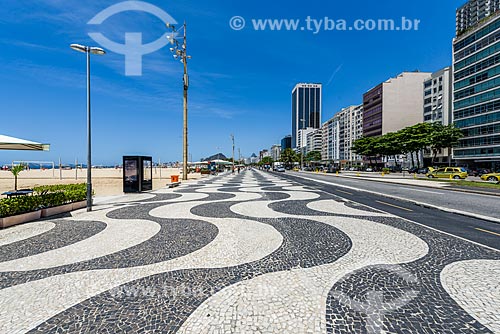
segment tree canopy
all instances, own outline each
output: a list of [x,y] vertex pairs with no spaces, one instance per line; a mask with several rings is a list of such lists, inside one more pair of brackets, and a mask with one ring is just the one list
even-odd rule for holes
[[[446,126],[438,123],[420,123],[403,129],[396,132],[388,133],[382,136],[376,137],[363,137],[354,141],[352,147],[353,152],[368,158],[371,164],[372,159],[378,156],[394,156],[404,154],[411,154],[412,161],[414,166],[413,154],[426,148],[430,148],[435,156],[440,149],[454,147],[463,136],[462,131],[453,124]],[[417,158],[417,165],[419,165],[418,154],[416,154]]]

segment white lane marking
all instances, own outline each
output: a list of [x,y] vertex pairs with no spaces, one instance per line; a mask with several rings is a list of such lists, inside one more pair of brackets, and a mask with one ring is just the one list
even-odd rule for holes
[[[496,222],[500,223],[500,219],[495,218],[487,216],[480,215],[458,210],[447,208],[437,206],[400,197],[391,195],[385,195],[374,191],[370,191],[365,189],[361,189],[348,186],[315,179],[312,179],[300,176],[295,176],[297,177],[316,182],[339,187],[368,193],[408,202],[414,203],[414,204],[432,208],[442,211],[452,213],[484,220]],[[460,239],[485,248],[498,252],[500,252],[500,250],[465,238],[416,222],[402,217],[398,216],[399,218],[412,223],[437,232]]]

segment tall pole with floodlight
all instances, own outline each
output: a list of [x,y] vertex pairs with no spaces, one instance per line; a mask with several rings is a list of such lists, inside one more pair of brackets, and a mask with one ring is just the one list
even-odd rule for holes
[[168,37],[169,41],[173,46],[170,50],[174,55],[172,56],[176,59],[180,59],[183,64],[184,69],[183,82],[183,152],[183,173],[182,180],[188,180],[188,93],[189,81],[187,64],[187,60],[192,58],[187,53],[187,46],[186,23],[185,21],[182,27],[183,32],[182,45],[176,37],[178,31],[175,26],[169,23],[165,24],[167,28],[171,29],[173,34]]
[[104,55],[106,53],[104,49],[98,47],[94,47],[86,46],[78,44],[71,44],[70,47],[74,50],[79,52],[86,53],[87,67],[87,210],[88,212],[92,211],[92,180],[91,171],[92,167],[91,156],[91,120],[90,87],[90,54],[100,55]]

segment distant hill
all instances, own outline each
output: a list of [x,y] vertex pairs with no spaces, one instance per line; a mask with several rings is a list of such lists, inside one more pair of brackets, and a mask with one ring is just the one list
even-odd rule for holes
[[224,154],[220,153],[219,153],[217,154],[216,154],[204,159],[202,159],[202,161],[206,161],[219,160],[226,160],[227,158]]

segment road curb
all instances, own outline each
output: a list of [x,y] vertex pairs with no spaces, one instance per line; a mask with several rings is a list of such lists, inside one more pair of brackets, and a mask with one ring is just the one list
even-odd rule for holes
[[[389,184],[396,184],[423,188],[432,189],[443,189],[451,191],[459,192],[464,193],[470,193],[484,195],[500,197],[500,193],[495,193],[477,190],[464,189],[460,189],[444,187],[436,187],[421,185],[398,182],[389,182],[385,180],[379,179],[370,178],[346,175],[340,176],[341,177],[345,178],[358,179],[375,182],[379,182]],[[317,175],[316,173],[312,172],[302,172],[308,174]],[[334,177],[336,175],[329,174],[331,175],[325,174],[328,176]],[[319,175],[325,175],[324,173]]]
[[361,189],[349,186],[337,184],[325,181],[312,179],[308,179],[302,176],[296,175],[297,177],[320,183],[326,184],[348,189],[357,191],[364,192],[402,201],[407,203],[411,203],[423,207],[427,208],[436,209],[445,212],[452,213],[468,217],[489,221],[495,223],[500,224],[500,219],[459,210],[452,209],[438,206],[426,203],[404,198],[397,196],[386,194],[379,193],[371,190]]

